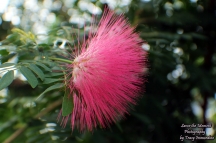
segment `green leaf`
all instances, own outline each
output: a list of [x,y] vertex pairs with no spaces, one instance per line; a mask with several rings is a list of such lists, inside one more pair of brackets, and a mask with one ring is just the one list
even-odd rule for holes
[[0,68],[6,68],[4,67],[14,66],[16,64],[12,63],[4,63],[0,65]]
[[63,76],[64,75],[63,71],[62,73],[50,73],[45,75],[45,77],[50,77]]
[[25,76],[28,82],[31,86],[33,88],[34,88],[38,85],[38,81],[34,74],[31,72],[32,71],[25,67],[20,67],[19,69],[21,73]]
[[117,122],[115,123],[118,129],[123,133],[123,130],[119,122]]
[[63,81],[65,79],[63,78],[45,78],[43,84],[48,84],[53,83],[59,81]]
[[14,79],[14,71],[10,71],[5,74],[4,75],[0,80],[0,90],[4,89],[5,88],[11,84]]
[[74,107],[72,95],[69,95],[70,93],[66,88],[65,93],[65,94],[63,98],[62,107],[62,116],[66,116],[72,113],[73,107]]
[[57,63],[51,61],[45,60],[43,60],[43,63],[48,65],[52,67],[53,66]]
[[151,120],[146,116],[141,114],[135,113],[131,113],[131,114],[141,121],[146,124],[151,124]]
[[47,88],[44,92],[39,95],[36,99],[37,100],[40,98],[46,93],[53,90],[58,89],[63,87],[65,85],[62,83],[57,83]]
[[43,70],[49,71],[53,71],[51,69],[44,64],[40,63],[41,62],[36,62],[35,64],[43,68],[45,69]]
[[44,74],[42,70],[35,65],[33,64],[31,64],[28,66],[30,70],[31,69],[35,74],[37,74],[42,81],[44,80]]

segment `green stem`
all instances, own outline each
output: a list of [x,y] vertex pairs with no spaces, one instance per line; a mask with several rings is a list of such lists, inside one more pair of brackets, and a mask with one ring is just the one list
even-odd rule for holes
[[66,59],[64,59],[58,58],[50,57],[49,59],[62,62],[72,64],[74,62]]

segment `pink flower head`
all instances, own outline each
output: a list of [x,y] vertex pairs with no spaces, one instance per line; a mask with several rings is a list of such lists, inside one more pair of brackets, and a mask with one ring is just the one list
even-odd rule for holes
[[[128,112],[131,106],[135,104],[141,90],[142,90],[142,86],[145,80],[143,78],[144,70],[146,67],[146,59],[147,53],[140,47],[143,43],[138,34],[134,32],[134,28],[131,27],[122,15],[117,15],[112,11],[107,8],[104,13],[96,29],[96,32],[89,32],[89,39],[82,44],[81,53],[78,53],[73,62],[73,64],[70,64],[66,67],[71,70],[72,69],[71,75],[68,86],[71,91],[71,96],[73,96],[74,108],[71,114],[71,126],[73,130],[76,126],[81,131],[86,129],[91,131],[99,125],[100,127],[104,128],[124,117]],[[65,125],[69,117],[65,117],[63,120],[64,125]]]

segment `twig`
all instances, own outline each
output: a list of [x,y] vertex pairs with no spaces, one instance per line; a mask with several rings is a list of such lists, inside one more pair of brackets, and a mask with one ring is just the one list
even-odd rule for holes
[[[62,99],[58,100],[51,104],[45,109],[43,110],[39,113],[34,116],[33,119],[37,119],[45,115],[50,111],[54,109],[58,106],[61,105],[62,101]],[[20,128],[13,133],[10,137],[6,139],[3,143],[10,143],[14,140],[21,134],[25,131],[26,128],[27,130],[28,124],[25,125],[21,128]]]

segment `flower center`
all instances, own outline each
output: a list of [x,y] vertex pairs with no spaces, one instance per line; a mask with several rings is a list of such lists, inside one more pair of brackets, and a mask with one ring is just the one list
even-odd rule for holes
[[84,58],[80,58],[80,56],[76,58],[75,57],[73,64],[73,72],[72,70],[73,81],[76,82],[78,77],[82,77],[80,76],[83,75],[86,71],[87,64],[86,66],[88,59]]

